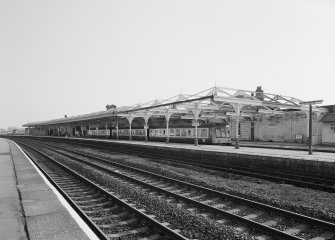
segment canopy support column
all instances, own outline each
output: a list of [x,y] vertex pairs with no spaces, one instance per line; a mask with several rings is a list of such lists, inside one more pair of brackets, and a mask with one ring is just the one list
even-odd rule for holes
[[312,119],[313,111],[312,104],[320,104],[324,101],[322,100],[316,100],[312,101],[300,102],[301,105],[309,105],[309,115],[307,112],[308,120],[308,129],[309,129],[308,133],[308,137],[309,153],[311,156],[312,152],[312,125],[313,117]]
[[166,124],[166,144],[169,144],[169,118],[171,117],[171,113],[167,110],[165,114]]
[[80,136],[83,136],[83,128],[82,124],[84,123],[81,123],[80,128]]
[[96,131],[96,138],[98,138],[99,126],[99,122],[97,120]]
[[144,127],[145,135],[145,142],[148,142],[148,133],[149,135],[148,131],[149,125],[148,127],[148,122],[151,115],[147,115],[149,114],[147,113],[144,118],[145,123]]
[[309,110],[305,110],[306,116],[306,140],[307,144],[309,140],[309,127],[310,117]]
[[236,138],[235,149],[239,149],[239,120],[241,108],[244,106],[242,104],[238,104],[238,103],[236,104],[232,104],[232,105],[234,108],[236,115]]
[[116,133],[116,140],[120,139],[119,138],[118,125],[118,119],[116,119],[116,127],[115,125]]
[[129,140],[132,140],[132,136],[131,131],[132,130],[131,126],[133,119],[133,117],[130,113],[128,117],[127,117],[129,124]]
[[198,126],[200,125],[198,120],[199,118],[199,116],[202,110],[197,108],[193,109],[191,109],[192,112],[194,116],[194,121],[192,121],[192,126],[196,127],[195,128],[194,145],[197,146],[198,146]]
[[106,118],[105,132],[105,136],[106,140],[108,138],[107,129],[108,125],[108,121]]
[[312,113],[313,115],[312,108],[312,104],[309,104],[309,154],[312,154]]

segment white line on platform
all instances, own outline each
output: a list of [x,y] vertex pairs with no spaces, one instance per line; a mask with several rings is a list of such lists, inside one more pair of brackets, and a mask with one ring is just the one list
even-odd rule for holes
[[75,211],[64,198],[50,182],[35,165],[35,164],[25,153],[21,148],[22,147],[18,146],[15,142],[13,142],[20,150],[24,155],[30,162],[34,167],[43,179],[45,182],[52,190],[56,195],[61,203],[67,210],[77,223],[79,226],[86,234],[91,240],[99,240],[99,239],[86,223],[84,221]]

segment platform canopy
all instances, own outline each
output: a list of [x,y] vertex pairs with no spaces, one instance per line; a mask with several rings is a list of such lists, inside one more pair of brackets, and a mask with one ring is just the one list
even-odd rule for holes
[[[293,97],[285,96],[277,94],[264,93],[259,86],[256,91],[252,91],[220,87],[213,87],[195,94],[179,94],[170,98],[162,100],[155,99],[146,103],[108,109],[108,110],[70,117],[45,121],[29,123],[22,125],[26,127],[32,127],[70,123],[80,122],[108,118],[129,118],[133,119],[139,117],[147,118],[159,116],[172,117],[179,117],[185,119],[192,119],[199,120],[207,118],[227,118],[231,116],[252,117],[257,115],[276,114],[280,114],[289,111],[308,111],[308,106],[300,104],[303,100]],[[313,104],[313,112],[327,112],[327,109]]]

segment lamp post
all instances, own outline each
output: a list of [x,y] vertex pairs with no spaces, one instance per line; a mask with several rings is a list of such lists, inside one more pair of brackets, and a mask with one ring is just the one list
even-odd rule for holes
[[305,105],[309,105],[309,141],[308,139],[309,145],[309,155],[313,154],[312,153],[312,104],[320,104],[324,101],[322,100],[316,100],[312,101],[307,101],[301,102],[298,104]]

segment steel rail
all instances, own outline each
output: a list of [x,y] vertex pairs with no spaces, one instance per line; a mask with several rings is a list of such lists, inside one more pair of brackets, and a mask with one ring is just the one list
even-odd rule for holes
[[[202,191],[207,193],[210,195],[214,195],[219,196],[223,198],[229,198],[244,204],[258,208],[267,210],[288,217],[297,219],[303,222],[306,222],[313,225],[318,225],[331,230],[335,228],[335,224],[324,221],[288,211],[250,200],[224,193],[214,190],[202,187],[189,183],[177,180],[167,177],[152,173],[142,170],[117,163],[101,158],[88,154],[82,153],[77,151],[71,150],[56,146],[52,146],[53,148],[57,148],[80,155],[102,161],[108,164],[111,164],[134,171],[149,175],[157,178],[166,180],[170,182],[186,185],[188,187]],[[251,220],[245,219],[236,215],[224,211],[188,198],[170,192],[161,188],[150,185],[151,184],[144,183],[139,180],[115,172],[99,165],[79,159],[79,160],[97,168],[122,177],[127,178],[138,183],[144,184],[159,191],[174,195],[179,198],[197,205],[201,204],[200,208],[204,208],[214,212],[219,210],[221,214],[225,215],[234,220],[241,222],[265,232],[277,235],[286,239],[302,239],[295,236],[290,235],[274,228],[266,226]],[[78,158],[68,154],[54,150],[49,148],[50,150],[55,151],[70,158],[74,159],[78,159]],[[40,145],[45,147],[44,144]]]
[[[335,181],[324,179],[303,176],[283,173],[271,172],[263,170],[255,169],[250,169],[232,165],[216,164],[218,163],[205,164],[201,161],[193,160],[195,161],[181,160],[179,161],[174,158],[167,158],[163,160],[178,163],[182,163],[204,168],[223,172],[232,173],[240,175],[254,177],[272,181],[279,182],[283,182],[294,185],[302,187],[306,187],[318,190],[323,190],[329,192],[335,192],[335,187],[331,185],[335,185]],[[146,153],[140,153],[144,157],[152,156],[150,157],[162,157],[157,154],[156,156],[152,154]],[[315,182],[325,182],[328,184],[324,184],[314,183]],[[305,179],[305,181],[302,180],[292,179],[293,178]],[[311,179],[313,182],[310,182]],[[282,177],[276,177],[281,176]]]
[[[311,188],[318,190],[322,190],[330,192],[335,192],[335,179],[333,180],[326,179],[288,173],[271,172],[264,170],[259,169],[242,167],[233,165],[223,164],[212,162],[211,165],[205,164],[201,161],[193,159],[189,161],[183,159],[179,155],[178,157],[174,156],[167,158],[163,154],[155,153],[150,153],[146,151],[136,150],[120,150],[116,148],[107,150],[111,151],[124,153],[125,151],[131,154],[135,154],[139,156],[145,157],[149,157],[153,158],[158,157],[163,158],[168,161],[181,163],[185,163],[196,166],[219,171],[237,174],[247,176],[265,179],[277,182],[283,182],[291,184],[302,187],[306,187]],[[95,144],[83,143],[79,143],[75,142],[80,145],[103,148],[100,146],[96,146]],[[323,184],[315,183],[313,182],[324,182],[328,184]],[[299,179],[305,179],[303,180],[297,180]],[[179,162],[178,159],[181,159]],[[106,150],[105,148],[102,149]]]
[[[63,191],[62,189],[52,178],[35,160],[25,149],[22,149],[25,153],[30,159],[33,163],[42,173],[48,180],[57,190],[64,198],[70,205],[75,211],[84,221],[97,236],[100,239],[104,239],[109,240],[109,238],[106,234],[102,232],[100,228],[85,214],[76,203],[72,200],[70,196]],[[23,143],[19,143],[25,146],[26,147],[35,150],[31,147]],[[63,169],[65,169],[63,165],[58,165]],[[43,153],[39,153],[44,156],[45,156]],[[45,157],[49,158],[48,156]]]
[[[20,142],[19,144],[21,144],[27,147],[40,154],[44,157],[56,164],[66,171],[80,179],[104,194],[106,196],[121,204],[129,209],[141,218],[149,222],[149,224],[167,234],[167,236],[177,240],[188,240],[188,239],[171,229],[162,224],[156,220],[145,214],[124,201],[113,195],[101,187],[84,177],[62,164],[35,148],[24,143]],[[57,188],[66,198],[74,207],[87,222],[90,227],[94,227],[94,231],[97,231],[101,237],[101,239],[111,239],[105,235],[95,223],[84,213],[58,185],[53,181],[51,177],[47,174],[48,178],[54,183]],[[35,161],[34,162],[39,168],[43,170]],[[42,172],[45,173],[45,171]]]

